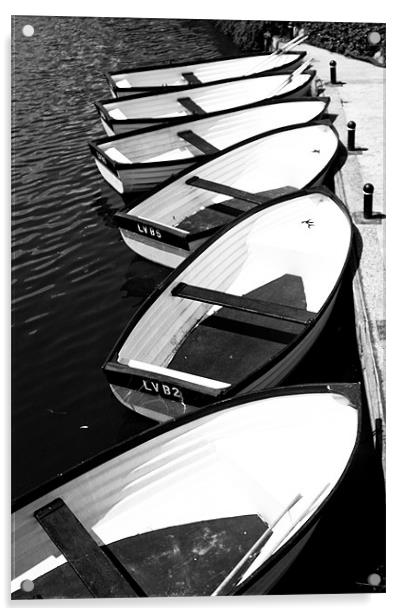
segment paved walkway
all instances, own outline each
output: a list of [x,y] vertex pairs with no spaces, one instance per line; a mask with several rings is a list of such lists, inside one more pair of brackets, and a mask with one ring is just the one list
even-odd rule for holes
[[[373,429],[382,425],[383,429],[382,444],[385,452],[385,236],[385,218],[366,221],[360,217],[363,209],[363,185],[369,182],[374,185],[374,211],[385,214],[385,194],[384,190],[385,158],[385,69],[362,61],[356,60],[309,45],[301,44],[296,49],[306,50],[310,61],[325,88],[323,95],[330,97],[329,113],[337,116],[334,123],[343,143],[347,146],[347,123],[352,120],[356,122],[356,148],[363,148],[355,154],[350,153],[344,167],[337,175],[335,185],[336,193],[349,208],[362,239],[363,246],[359,267],[353,281],[356,318],[356,329]],[[329,63],[333,59],[337,64],[337,85],[330,84],[330,70]]]

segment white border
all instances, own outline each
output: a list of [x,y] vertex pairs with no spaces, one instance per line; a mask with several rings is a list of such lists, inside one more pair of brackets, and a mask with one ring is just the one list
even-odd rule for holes
[[8,597],[10,562],[9,534],[9,488],[2,501],[3,558],[1,571],[3,606],[18,613],[23,610],[61,609],[74,611],[122,608],[150,614],[160,610],[169,614],[183,609],[187,612],[215,614],[261,610],[265,613],[296,614],[302,616],[339,614],[341,610],[353,610],[353,614],[368,616],[394,612],[398,604],[402,604],[399,593],[400,579],[401,512],[400,507],[401,463],[395,459],[402,448],[402,435],[401,422],[402,408],[396,388],[401,379],[400,360],[400,319],[399,296],[396,291],[401,285],[401,255],[398,247],[402,244],[400,219],[401,203],[399,183],[401,174],[401,158],[398,146],[400,135],[400,92],[400,55],[401,21],[396,9],[397,3],[383,0],[377,3],[355,2],[340,0],[334,2],[289,0],[285,3],[275,3],[268,0],[250,0],[234,3],[203,0],[195,9],[192,1],[170,0],[164,3],[151,0],[144,2],[115,1],[109,4],[82,0],[71,0],[67,3],[36,0],[3,1],[1,10],[3,87],[2,108],[5,128],[2,151],[3,158],[2,173],[3,200],[1,205],[3,240],[1,244],[2,320],[5,329],[2,337],[3,363],[1,367],[3,400],[3,468],[6,474],[2,485],[10,488],[9,471],[10,448],[9,443],[10,426],[9,415],[10,403],[9,368],[10,318],[9,314],[10,298],[10,242],[9,238],[10,216],[9,96],[10,86],[10,15],[61,15],[127,17],[153,17],[223,19],[259,19],[282,20],[387,22],[387,217],[392,219],[387,232],[387,396],[388,406],[387,433],[387,471],[388,551],[387,594],[271,597],[164,600],[149,599],[136,602],[102,600],[33,602],[21,604],[10,601]]

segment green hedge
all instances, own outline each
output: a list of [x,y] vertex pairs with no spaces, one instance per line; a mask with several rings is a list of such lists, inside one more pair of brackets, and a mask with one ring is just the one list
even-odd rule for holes
[[[371,23],[339,22],[293,22],[298,26],[304,28],[309,37],[307,43],[324,48],[330,51],[365,59],[371,58],[382,48],[385,57],[385,40],[386,28],[385,24]],[[255,51],[264,49],[264,33],[268,28],[271,33],[289,38],[291,30],[290,22],[285,22],[240,20],[241,21],[219,21],[215,22],[216,27],[231,38],[238,47],[245,51]],[[369,44],[367,36],[372,31],[378,31],[381,35],[381,44],[374,46]]]

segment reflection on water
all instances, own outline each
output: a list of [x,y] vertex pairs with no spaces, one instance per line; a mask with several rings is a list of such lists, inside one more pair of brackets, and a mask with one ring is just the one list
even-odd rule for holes
[[[18,16],[13,23],[12,213],[13,435],[13,492],[18,495],[105,447],[153,424],[149,419],[133,416],[115,400],[103,376],[101,365],[124,325],[141,301],[166,275],[167,269],[142,261],[126,248],[113,222],[113,214],[124,207],[123,199],[103,182],[89,153],[88,141],[104,136],[93,102],[110,95],[102,71],[171,59],[220,56],[225,52],[209,21],[178,20]],[[21,29],[27,24],[34,26],[34,36],[25,38]]]

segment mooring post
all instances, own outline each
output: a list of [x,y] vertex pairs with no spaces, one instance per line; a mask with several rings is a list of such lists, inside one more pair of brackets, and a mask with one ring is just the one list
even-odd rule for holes
[[363,188],[363,215],[365,219],[372,218],[373,214],[373,198],[374,186],[370,183],[366,183]]
[[347,146],[349,151],[354,151],[355,149],[355,137],[356,123],[353,121],[349,121],[347,125],[348,130],[347,141]]
[[335,60],[331,60],[329,64],[330,66],[330,80],[331,84],[335,84],[337,83],[336,68],[336,62]]

